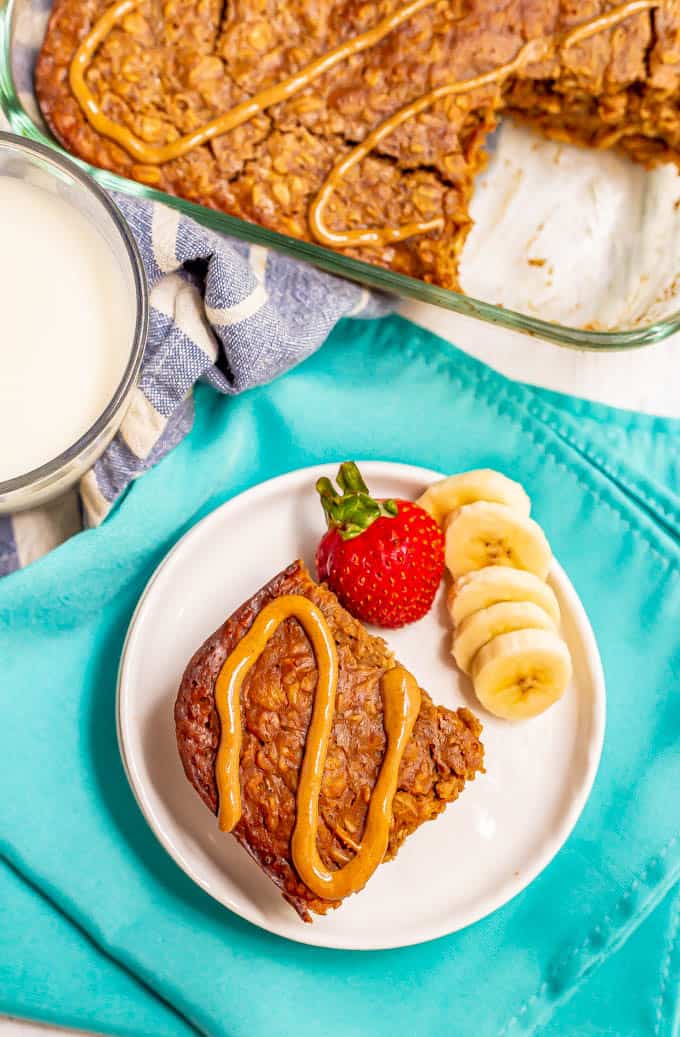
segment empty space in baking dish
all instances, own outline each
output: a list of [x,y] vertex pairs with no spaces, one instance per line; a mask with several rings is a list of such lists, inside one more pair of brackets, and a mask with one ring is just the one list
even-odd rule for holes
[[588,149],[543,138],[527,128],[506,119],[493,139],[488,168],[478,177],[471,207],[474,224],[461,257],[461,284],[467,293],[492,303],[564,325],[605,330],[640,327],[666,318],[680,305],[678,258],[680,254],[680,177],[675,166],[668,164],[649,170],[614,151]]

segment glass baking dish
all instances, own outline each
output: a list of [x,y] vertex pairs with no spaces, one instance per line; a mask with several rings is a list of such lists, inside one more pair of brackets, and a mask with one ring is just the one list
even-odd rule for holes
[[[263,244],[312,263],[324,270],[397,295],[432,303],[452,311],[579,349],[610,350],[638,347],[660,341],[680,328],[680,174],[668,165],[649,172],[615,153],[590,151],[542,139],[507,120],[489,142],[490,162],[477,182],[472,208],[475,224],[461,257],[461,280],[467,294],[441,288],[266,229],[252,223],[188,202],[81,162],[100,186],[165,202],[214,229],[250,242]],[[49,17],[50,0],[0,0],[0,105],[15,133],[61,150],[43,125],[33,90],[33,67]]]

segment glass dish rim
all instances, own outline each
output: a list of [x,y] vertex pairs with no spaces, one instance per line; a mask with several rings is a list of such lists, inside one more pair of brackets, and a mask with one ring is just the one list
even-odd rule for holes
[[291,237],[250,222],[164,192],[92,165],[71,155],[37,125],[23,107],[13,81],[11,67],[12,14],[17,0],[0,0],[0,110],[4,111],[14,133],[66,157],[83,170],[101,187],[170,206],[214,230],[247,242],[272,248],[294,258],[308,262],[327,272],[391,294],[426,302],[455,313],[548,341],[565,348],[597,352],[620,351],[647,346],[663,340],[680,330],[680,308],[662,319],[641,327],[626,330],[600,331],[559,324],[491,303],[353,258],[320,245]]
[[57,478],[65,467],[85,453],[110,426],[137,381],[143,358],[147,338],[149,317],[148,287],[140,253],[132,233],[122,215],[113,202],[96,182],[64,153],[57,153],[49,146],[0,130],[0,151],[20,152],[53,166],[75,180],[80,190],[90,194],[109,216],[122,242],[129,262],[134,284],[135,298],[135,325],[125,370],[109,402],[97,419],[73,444],[52,459],[39,466],[9,480],[0,481],[0,498],[17,494]]

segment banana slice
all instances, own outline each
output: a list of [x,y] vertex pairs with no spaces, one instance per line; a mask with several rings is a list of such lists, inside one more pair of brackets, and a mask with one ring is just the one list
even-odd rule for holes
[[489,501],[504,504],[522,515],[528,516],[530,512],[530,499],[520,484],[491,469],[480,469],[453,475],[432,484],[416,502],[421,507],[430,513],[441,526],[450,513],[465,505],[479,501]]
[[469,615],[456,630],[453,640],[453,654],[459,668],[465,673],[469,673],[471,664],[478,651],[491,640],[501,634],[532,628],[556,632],[556,626],[549,614],[537,605],[530,602],[499,602]]
[[454,578],[491,565],[508,566],[533,572],[541,579],[546,578],[552,559],[551,550],[542,529],[535,521],[514,511],[506,505],[484,501],[480,501],[464,506],[450,516],[446,525],[445,562]]
[[458,626],[472,613],[485,609],[498,602],[521,601],[531,602],[545,610],[558,627],[560,620],[560,611],[558,602],[554,592],[548,585],[533,573],[500,565],[494,565],[470,572],[456,580],[449,591],[448,606],[454,626]]
[[498,717],[513,720],[536,716],[546,710],[562,696],[570,680],[572,669],[570,656],[566,645],[556,633],[547,630],[529,629],[499,635],[482,647],[473,660],[471,675],[476,694],[483,706]]

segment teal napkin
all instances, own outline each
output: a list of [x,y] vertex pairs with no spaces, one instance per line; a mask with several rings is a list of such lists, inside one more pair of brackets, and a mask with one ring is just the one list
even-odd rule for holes
[[678,923],[680,919],[680,889],[676,886],[631,936],[621,949],[607,958],[602,967],[593,974],[564,1006],[557,1010],[549,1023],[540,1029],[541,1037],[642,1037],[647,1034],[656,1037],[677,1037],[679,1020],[677,1015],[678,981],[680,974],[680,945],[678,941]]
[[[1,930],[16,934],[0,940],[0,1008],[117,1032],[229,1035],[389,1035],[397,1028],[424,1037],[442,1029],[459,1037],[524,1033],[673,1034],[678,977],[676,884],[680,878],[679,644],[680,499],[674,479],[673,439],[679,423],[663,422],[649,461],[643,421],[556,398],[511,382],[418,328],[394,317],[362,327],[341,326],[320,353],[272,385],[225,402],[207,389],[198,393],[196,426],[188,440],[136,485],[104,526],[75,538],[32,567],[0,582],[0,853],[6,865],[0,883]],[[113,710],[116,667],[127,623],[147,579],[171,544],[200,517],[245,487],[292,468],[347,456],[386,458],[448,470],[496,466],[527,485],[538,516],[586,606],[600,643],[608,684],[608,726],[600,773],[584,813],[567,845],[529,889],[492,916],[465,931],[423,946],[382,953],[350,954],[293,945],[255,929],[215,904],[180,872],[149,833],[127,787],[117,753]],[[621,982],[632,962],[639,997],[616,1002],[626,1024],[608,1031],[605,1008],[597,1008],[595,981]],[[42,970],[60,960],[53,989],[32,993]]]
[[34,886],[24,880],[12,867],[0,864],[0,1011],[10,1012],[62,1026],[85,1027],[132,1037],[192,1037],[197,1032],[152,991],[112,959]]

